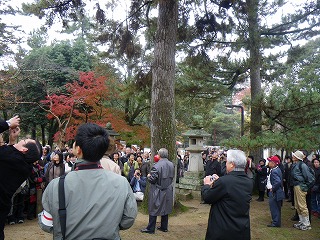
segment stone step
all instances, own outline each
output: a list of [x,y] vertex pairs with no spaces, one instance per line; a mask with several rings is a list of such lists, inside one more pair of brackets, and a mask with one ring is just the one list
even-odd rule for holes
[[192,195],[193,199],[196,199],[201,200],[201,190],[199,191],[192,191]]
[[203,179],[205,174],[204,171],[196,172],[190,171],[186,171],[188,172],[184,172],[184,178],[199,178]]
[[201,201],[201,191],[199,190],[184,189],[180,189],[176,188],[176,193],[175,193],[178,198],[178,199],[183,200],[187,200],[190,198],[190,194],[192,199],[199,199],[197,200]]
[[182,189],[195,190],[199,191],[201,190],[201,186],[199,185],[189,184],[179,183],[179,186],[176,186],[176,188]]
[[192,193],[190,192],[188,193],[177,193],[177,195],[178,199],[184,201],[193,199]]
[[203,179],[201,178],[190,178],[184,177],[179,179],[179,183],[187,184],[198,185],[203,185]]

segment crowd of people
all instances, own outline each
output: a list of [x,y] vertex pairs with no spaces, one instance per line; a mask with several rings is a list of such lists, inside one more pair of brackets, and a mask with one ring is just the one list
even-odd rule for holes
[[53,234],[53,239],[120,239],[119,230],[123,229],[127,229],[132,226],[137,215],[137,206],[136,201],[129,183],[127,179],[112,171],[106,170],[102,167],[100,161],[110,149],[110,139],[106,129],[91,123],[87,123],[79,126],[75,138],[72,148],[72,152],[77,158],[71,172],[58,178],[55,178],[47,185],[42,197],[43,210],[38,216],[39,224],[42,230]]
[[[109,146],[109,139],[105,129],[93,124],[85,124],[79,126],[73,147],[73,152],[77,158],[72,171],[68,174],[52,180],[47,186],[42,198],[43,210],[39,215],[39,225],[45,232],[53,232],[54,239],[120,239],[119,230],[131,228],[137,214],[137,201],[142,200],[147,180],[150,184],[148,207],[149,213],[149,223],[145,229],[141,229],[141,233],[155,234],[157,216],[161,216],[161,225],[156,228],[160,231],[167,232],[169,215],[173,207],[173,193],[174,165],[168,158],[168,150],[164,148],[160,149],[154,160],[155,164],[150,167],[149,153],[133,152],[127,147],[124,155],[119,158],[121,153],[106,155]],[[106,172],[102,166],[101,161],[105,158],[107,166]],[[111,163],[118,167],[113,169]],[[74,202],[81,202],[73,206]],[[80,208],[83,212],[76,211]],[[112,160],[116,156],[117,161]],[[120,165],[124,167],[122,172]],[[81,186],[76,187],[80,182]]]
[[[111,147],[110,139],[105,129],[94,124],[84,124],[79,127],[73,145],[62,148],[56,147],[52,150],[48,145],[42,147],[38,141],[27,139],[16,142],[20,133],[18,116],[7,121],[0,121],[1,132],[8,129],[10,142],[6,143],[1,137],[1,168],[1,188],[6,196],[1,196],[0,221],[1,225],[0,240],[5,239],[3,230],[6,222],[11,225],[24,223],[25,219],[31,220],[37,217],[41,228],[45,231],[53,233],[54,239],[80,239],[86,236],[91,238],[95,236],[99,239],[120,239],[119,230],[131,227],[137,214],[137,201],[142,201],[147,182],[150,182],[149,209],[149,223],[147,228],[140,231],[144,233],[154,233],[157,215],[162,217],[161,225],[156,229],[164,232],[168,231],[168,214],[172,211],[174,170],[173,163],[168,160],[168,151],[163,148],[159,150],[159,155],[154,156],[154,163],[151,167],[150,153],[127,147],[122,151]],[[110,228],[104,228],[100,231],[86,231],[86,224],[93,224],[97,227],[108,222],[110,223]],[[100,207],[80,213],[77,209],[85,209],[89,206],[104,206],[103,211]],[[61,205],[64,201],[64,214],[60,215]],[[79,171],[82,170],[99,170],[103,169],[107,171]],[[74,208],[67,204],[77,202]],[[74,224],[73,220],[78,221],[82,219],[79,224]],[[65,191],[60,190],[61,181]],[[8,177],[4,172],[13,173]],[[160,205],[153,200],[161,200]],[[20,156],[16,157],[17,152],[21,152]],[[68,222],[66,222],[66,215],[68,215]],[[16,164],[22,165],[16,168]],[[8,180],[13,179],[11,184]],[[83,205],[79,207],[80,201]]]
[[[300,230],[311,230],[311,215],[320,218],[320,178],[319,155],[313,153],[311,161],[307,158],[308,154],[305,150],[292,152],[291,156],[286,156],[282,162],[280,155],[273,155],[266,159],[260,159],[256,165],[254,162],[254,156],[249,156],[245,157],[243,152],[238,150],[229,150],[228,152],[214,149],[209,150],[202,152],[202,159],[205,172],[204,185],[202,192],[202,203],[208,203],[213,204],[211,208],[206,239],[220,239],[219,237],[225,231],[229,232],[232,239],[250,239],[250,234],[247,227],[250,226],[248,212],[244,213],[237,209],[232,207],[233,204],[244,211],[248,209],[252,194],[255,185],[259,197],[255,200],[261,202],[268,198],[271,217],[271,224],[267,224],[268,227],[281,227],[281,208],[285,199],[292,204],[292,209],[296,209],[296,215],[290,219],[294,221],[299,221],[292,226]],[[236,223],[236,229],[231,228],[231,222]],[[223,205],[228,203],[228,208]],[[250,194],[250,200],[246,199]],[[247,183],[249,178],[251,184]],[[225,237],[222,239],[230,239]]]
[[[73,153],[73,148],[67,145],[63,148],[56,147],[52,151],[50,145],[43,146],[43,153],[41,157],[38,161],[33,162],[31,174],[22,185],[12,198],[12,203],[11,210],[8,216],[8,224],[12,225],[18,223],[24,223],[26,217],[29,221],[37,217],[37,199],[41,198],[42,194],[46,187],[53,179],[58,178],[66,173],[68,173],[74,169],[77,158]],[[105,169],[110,170],[118,174],[123,176],[127,179],[131,186],[135,197],[137,201],[142,201],[144,196],[147,180],[147,176],[150,172],[151,168],[150,155],[148,152],[142,153],[139,151],[135,151],[131,148],[127,147],[124,152],[120,151],[116,151],[109,154],[105,153],[100,162],[101,166]]]
[[[138,149],[129,147],[118,150],[111,147],[110,139],[105,129],[94,124],[84,124],[79,127],[73,145],[62,148],[56,147],[52,150],[48,145],[42,147],[39,142],[29,139],[17,140],[20,133],[18,116],[6,121],[0,121],[0,131],[9,130],[9,142],[5,143],[0,135],[1,145],[1,191],[5,194],[1,199],[0,217],[1,229],[0,240],[4,239],[3,231],[5,223],[12,224],[23,224],[26,218],[31,220],[38,217],[40,227],[45,231],[53,233],[54,239],[68,239],[97,238],[120,239],[119,230],[131,227],[137,214],[137,201],[143,201],[146,187],[150,183],[148,208],[149,212],[149,222],[146,228],[140,229],[142,233],[154,234],[156,230],[168,232],[168,217],[172,210],[173,196],[174,165],[168,158],[168,150],[162,147],[150,162],[150,152],[143,152]],[[286,198],[297,212],[291,219],[298,222],[292,226],[300,230],[311,230],[311,214],[320,218],[320,178],[319,155],[313,153],[312,162],[308,160],[306,151],[296,151],[282,161],[280,156],[274,155],[266,159],[260,159],[255,165],[254,156],[247,156],[240,150],[225,150],[209,149],[201,154],[205,175],[202,191],[202,202],[211,204],[206,239],[219,239],[219,235],[225,239],[250,239],[250,221],[249,212],[253,189],[255,184],[259,196],[256,200],[261,202],[268,198],[272,222],[267,227],[281,227],[281,213],[282,203]],[[188,169],[189,154],[187,151],[183,158],[177,153],[177,179],[181,178]],[[161,225],[156,227],[157,216],[161,216]],[[10,184],[2,184],[10,179]],[[38,216],[39,206],[42,211]],[[109,227],[104,229],[106,222]],[[228,238],[224,233],[229,232]],[[85,210],[79,212],[79,208]]]
[[[260,163],[256,169],[256,182],[259,186],[259,197],[256,201],[264,201],[265,190],[266,188],[266,193],[269,198],[269,202],[273,222],[269,227],[281,227],[281,211],[282,201],[286,199],[287,202],[291,202],[292,208],[296,210],[294,215],[291,220],[299,222],[292,225],[296,228],[302,230],[311,230],[311,215],[312,215],[319,219],[320,213],[320,193],[319,189],[320,185],[320,179],[319,156],[313,153],[311,161],[307,158],[308,154],[306,150],[297,150],[290,155],[285,156],[284,161],[281,161],[281,157],[277,155],[272,156],[267,159],[269,163],[268,165],[265,164],[265,160],[261,160]],[[275,197],[277,201],[270,203],[270,201],[275,199],[269,196],[273,194],[277,194]]]

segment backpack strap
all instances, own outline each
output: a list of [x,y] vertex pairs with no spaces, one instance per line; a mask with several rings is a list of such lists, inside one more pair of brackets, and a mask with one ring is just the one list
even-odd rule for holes
[[[299,161],[299,169],[303,177],[305,182],[307,182],[307,180],[309,180],[305,178],[303,174],[302,165],[304,164],[309,168],[307,164],[302,161]],[[308,178],[308,171],[307,173],[307,178]]]
[[303,162],[301,161],[299,161],[298,165],[299,163],[299,169],[302,174],[302,166]]
[[59,212],[59,218],[61,227],[62,237],[63,240],[65,239],[66,229],[66,215],[67,215],[65,203],[65,195],[64,186],[65,176],[67,175],[62,175],[59,180],[58,196],[59,198],[59,209],[58,214]]

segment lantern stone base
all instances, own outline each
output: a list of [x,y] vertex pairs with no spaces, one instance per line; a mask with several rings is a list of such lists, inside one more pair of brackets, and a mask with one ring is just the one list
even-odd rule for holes
[[184,177],[183,177],[179,179],[179,183],[176,184],[176,193],[179,199],[184,200],[193,199],[197,199],[201,200],[201,188],[203,185],[204,172],[203,171],[199,172],[191,172],[189,171],[184,173]]

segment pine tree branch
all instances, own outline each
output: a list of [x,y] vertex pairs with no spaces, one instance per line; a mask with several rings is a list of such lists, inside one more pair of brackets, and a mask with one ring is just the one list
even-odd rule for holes
[[[283,23],[283,24],[278,25],[273,28],[272,28],[265,32],[261,32],[261,35],[267,35],[265,36],[276,35],[285,35],[283,34],[278,34],[284,31],[280,30],[282,29],[289,28],[290,26],[299,22],[311,15],[313,14],[316,15],[318,14],[316,12],[320,10],[317,8],[313,10],[304,14],[297,18],[292,21]],[[320,24],[316,24],[313,26],[317,26]],[[272,34],[272,33],[276,33],[277,34]],[[286,33],[287,34],[291,32]],[[284,32],[286,32],[285,30]]]
[[289,34],[302,32],[310,30],[315,27],[319,25],[320,24],[315,24],[307,28],[298,29],[290,31],[286,31],[274,32],[261,32],[261,35],[264,36],[278,36],[285,35]]

